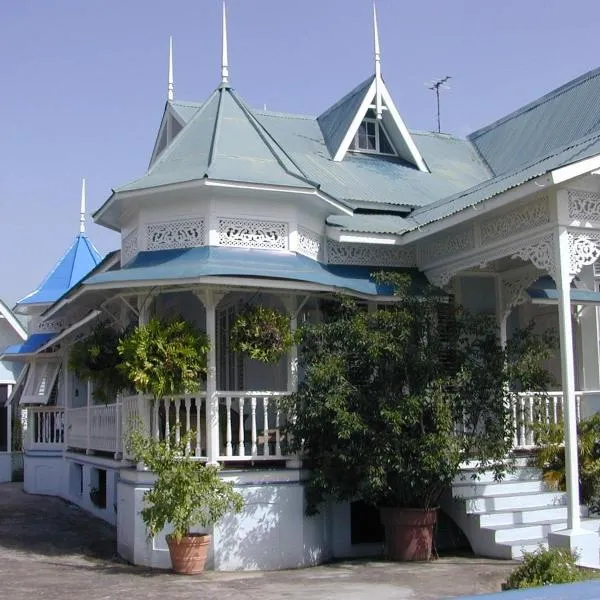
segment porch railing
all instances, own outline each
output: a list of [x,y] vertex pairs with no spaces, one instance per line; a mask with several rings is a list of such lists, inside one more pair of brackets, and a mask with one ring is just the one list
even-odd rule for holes
[[27,428],[27,434],[25,437],[25,445],[26,449],[60,449],[64,447],[65,438],[64,419],[64,407],[43,407],[31,407],[28,409]]

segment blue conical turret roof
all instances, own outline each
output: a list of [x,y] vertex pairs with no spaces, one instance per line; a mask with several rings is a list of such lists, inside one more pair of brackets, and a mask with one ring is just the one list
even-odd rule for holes
[[55,266],[35,290],[17,302],[17,308],[40,304],[51,304],[59,298],[77,283],[93,268],[102,260],[101,255],[84,233],[79,233],[72,244]]

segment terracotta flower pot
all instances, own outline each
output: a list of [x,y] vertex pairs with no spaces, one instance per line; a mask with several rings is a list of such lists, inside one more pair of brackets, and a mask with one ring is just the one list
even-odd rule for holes
[[200,573],[204,571],[206,560],[211,539],[211,535],[205,534],[193,533],[184,537],[179,541],[175,540],[170,534],[166,536],[167,543],[169,548],[173,571],[180,574],[186,574],[191,575]]
[[431,559],[434,527],[437,521],[438,508],[424,509],[414,509],[391,507],[380,507],[380,514],[385,533],[385,547],[386,555],[390,560],[401,561],[425,561]]

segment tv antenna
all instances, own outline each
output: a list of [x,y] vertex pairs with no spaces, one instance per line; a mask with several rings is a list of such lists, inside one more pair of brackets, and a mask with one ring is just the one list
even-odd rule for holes
[[449,90],[450,86],[446,82],[452,77],[447,75],[447,76],[432,80],[432,81],[425,84],[430,90],[435,91],[436,96],[437,114],[437,132],[440,133],[441,132],[440,111],[440,89],[445,90]]

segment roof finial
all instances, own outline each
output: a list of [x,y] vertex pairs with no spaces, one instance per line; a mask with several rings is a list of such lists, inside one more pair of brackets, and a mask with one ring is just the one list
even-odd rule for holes
[[173,56],[172,39],[172,35],[169,38],[169,57],[168,80],[168,91],[167,98],[170,103],[174,100],[174,88],[173,65]]
[[86,188],[86,181],[84,177],[82,180],[81,196],[80,219],[80,234],[85,234],[85,220]]
[[380,83],[381,81],[381,63],[379,39],[376,6],[374,1],[373,4],[373,17],[374,39],[375,63],[375,74],[376,96],[376,115],[377,119],[382,119],[382,104]]
[[221,78],[221,84],[229,84],[229,70],[228,57],[227,36],[227,32],[226,9],[225,0],[223,0],[222,11],[222,55]]

